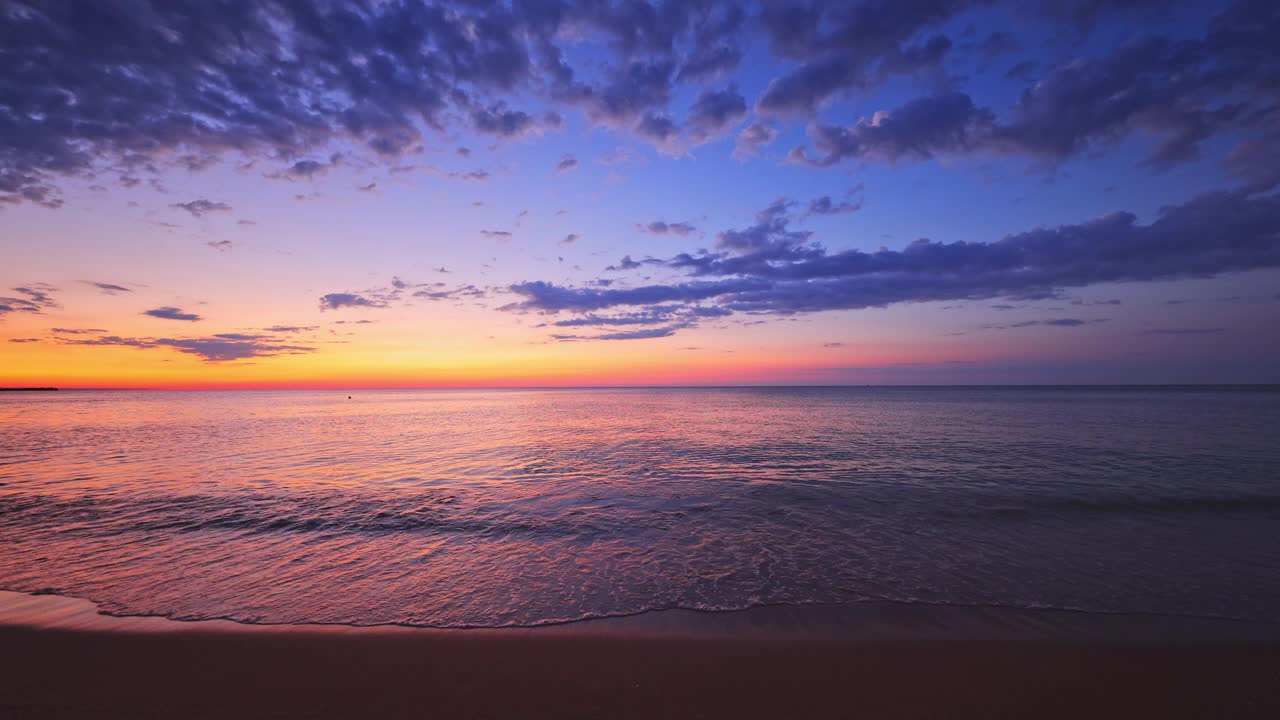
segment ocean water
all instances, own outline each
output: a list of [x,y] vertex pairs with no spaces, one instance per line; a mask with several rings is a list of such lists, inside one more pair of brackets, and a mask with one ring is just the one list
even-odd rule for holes
[[406,624],[453,627],[534,625],[671,608],[726,610],[759,605],[890,601],[1181,614],[1280,621],[1280,393],[1273,388],[773,388],[444,391],[57,392],[0,394],[0,589],[64,593],[99,601],[107,612],[274,623]]

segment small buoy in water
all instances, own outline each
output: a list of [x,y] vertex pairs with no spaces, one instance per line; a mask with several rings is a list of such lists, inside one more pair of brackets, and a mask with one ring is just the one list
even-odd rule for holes
[[352,399],[352,396],[348,396],[348,399]]

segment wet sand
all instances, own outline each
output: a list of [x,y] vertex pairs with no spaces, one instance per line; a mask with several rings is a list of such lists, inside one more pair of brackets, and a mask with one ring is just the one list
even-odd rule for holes
[[478,630],[251,626],[222,621],[187,623],[154,618],[116,618],[100,615],[87,600],[0,592],[0,718],[189,718],[400,718],[652,718],[1251,717],[1280,717],[1280,628],[1274,625],[1145,616],[1112,616],[1062,612],[890,605],[849,608],[773,608],[714,614],[674,611],[537,629]]

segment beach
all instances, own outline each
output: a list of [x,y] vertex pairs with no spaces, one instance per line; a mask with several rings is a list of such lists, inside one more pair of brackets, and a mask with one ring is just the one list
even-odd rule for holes
[[354,628],[342,626],[254,626],[221,621],[186,623],[154,618],[115,618],[101,615],[86,601],[5,593],[0,598],[0,714],[7,718],[261,717],[642,718],[1217,717],[1275,717],[1280,711],[1280,626],[1198,619],[976,608],[873,606],[858,608],[764,608],[738,613],[668,612],[531,629]]

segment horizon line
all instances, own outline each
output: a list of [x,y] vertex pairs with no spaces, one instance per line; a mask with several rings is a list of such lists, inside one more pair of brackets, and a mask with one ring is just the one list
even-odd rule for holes
[[590,390],[657,389],[764,389],[925,388],[943,389],[950,388],[1171,388],[1280,388],[1280,383],[1191,382],[1187,383],[1118,383],[926,383],[904,384],[900,383],[816,384],[649,384],[623,385],[471,385],[449,386],[264,386],[237,387],[217,386],[167,387],[162,386],[148,387],[31,386],[11,387],[0,386],[0,392],[70,391],[153,391],[157,392],[260,391],[328,391],[341,392],[364,391],[456,391],[479,390]]

